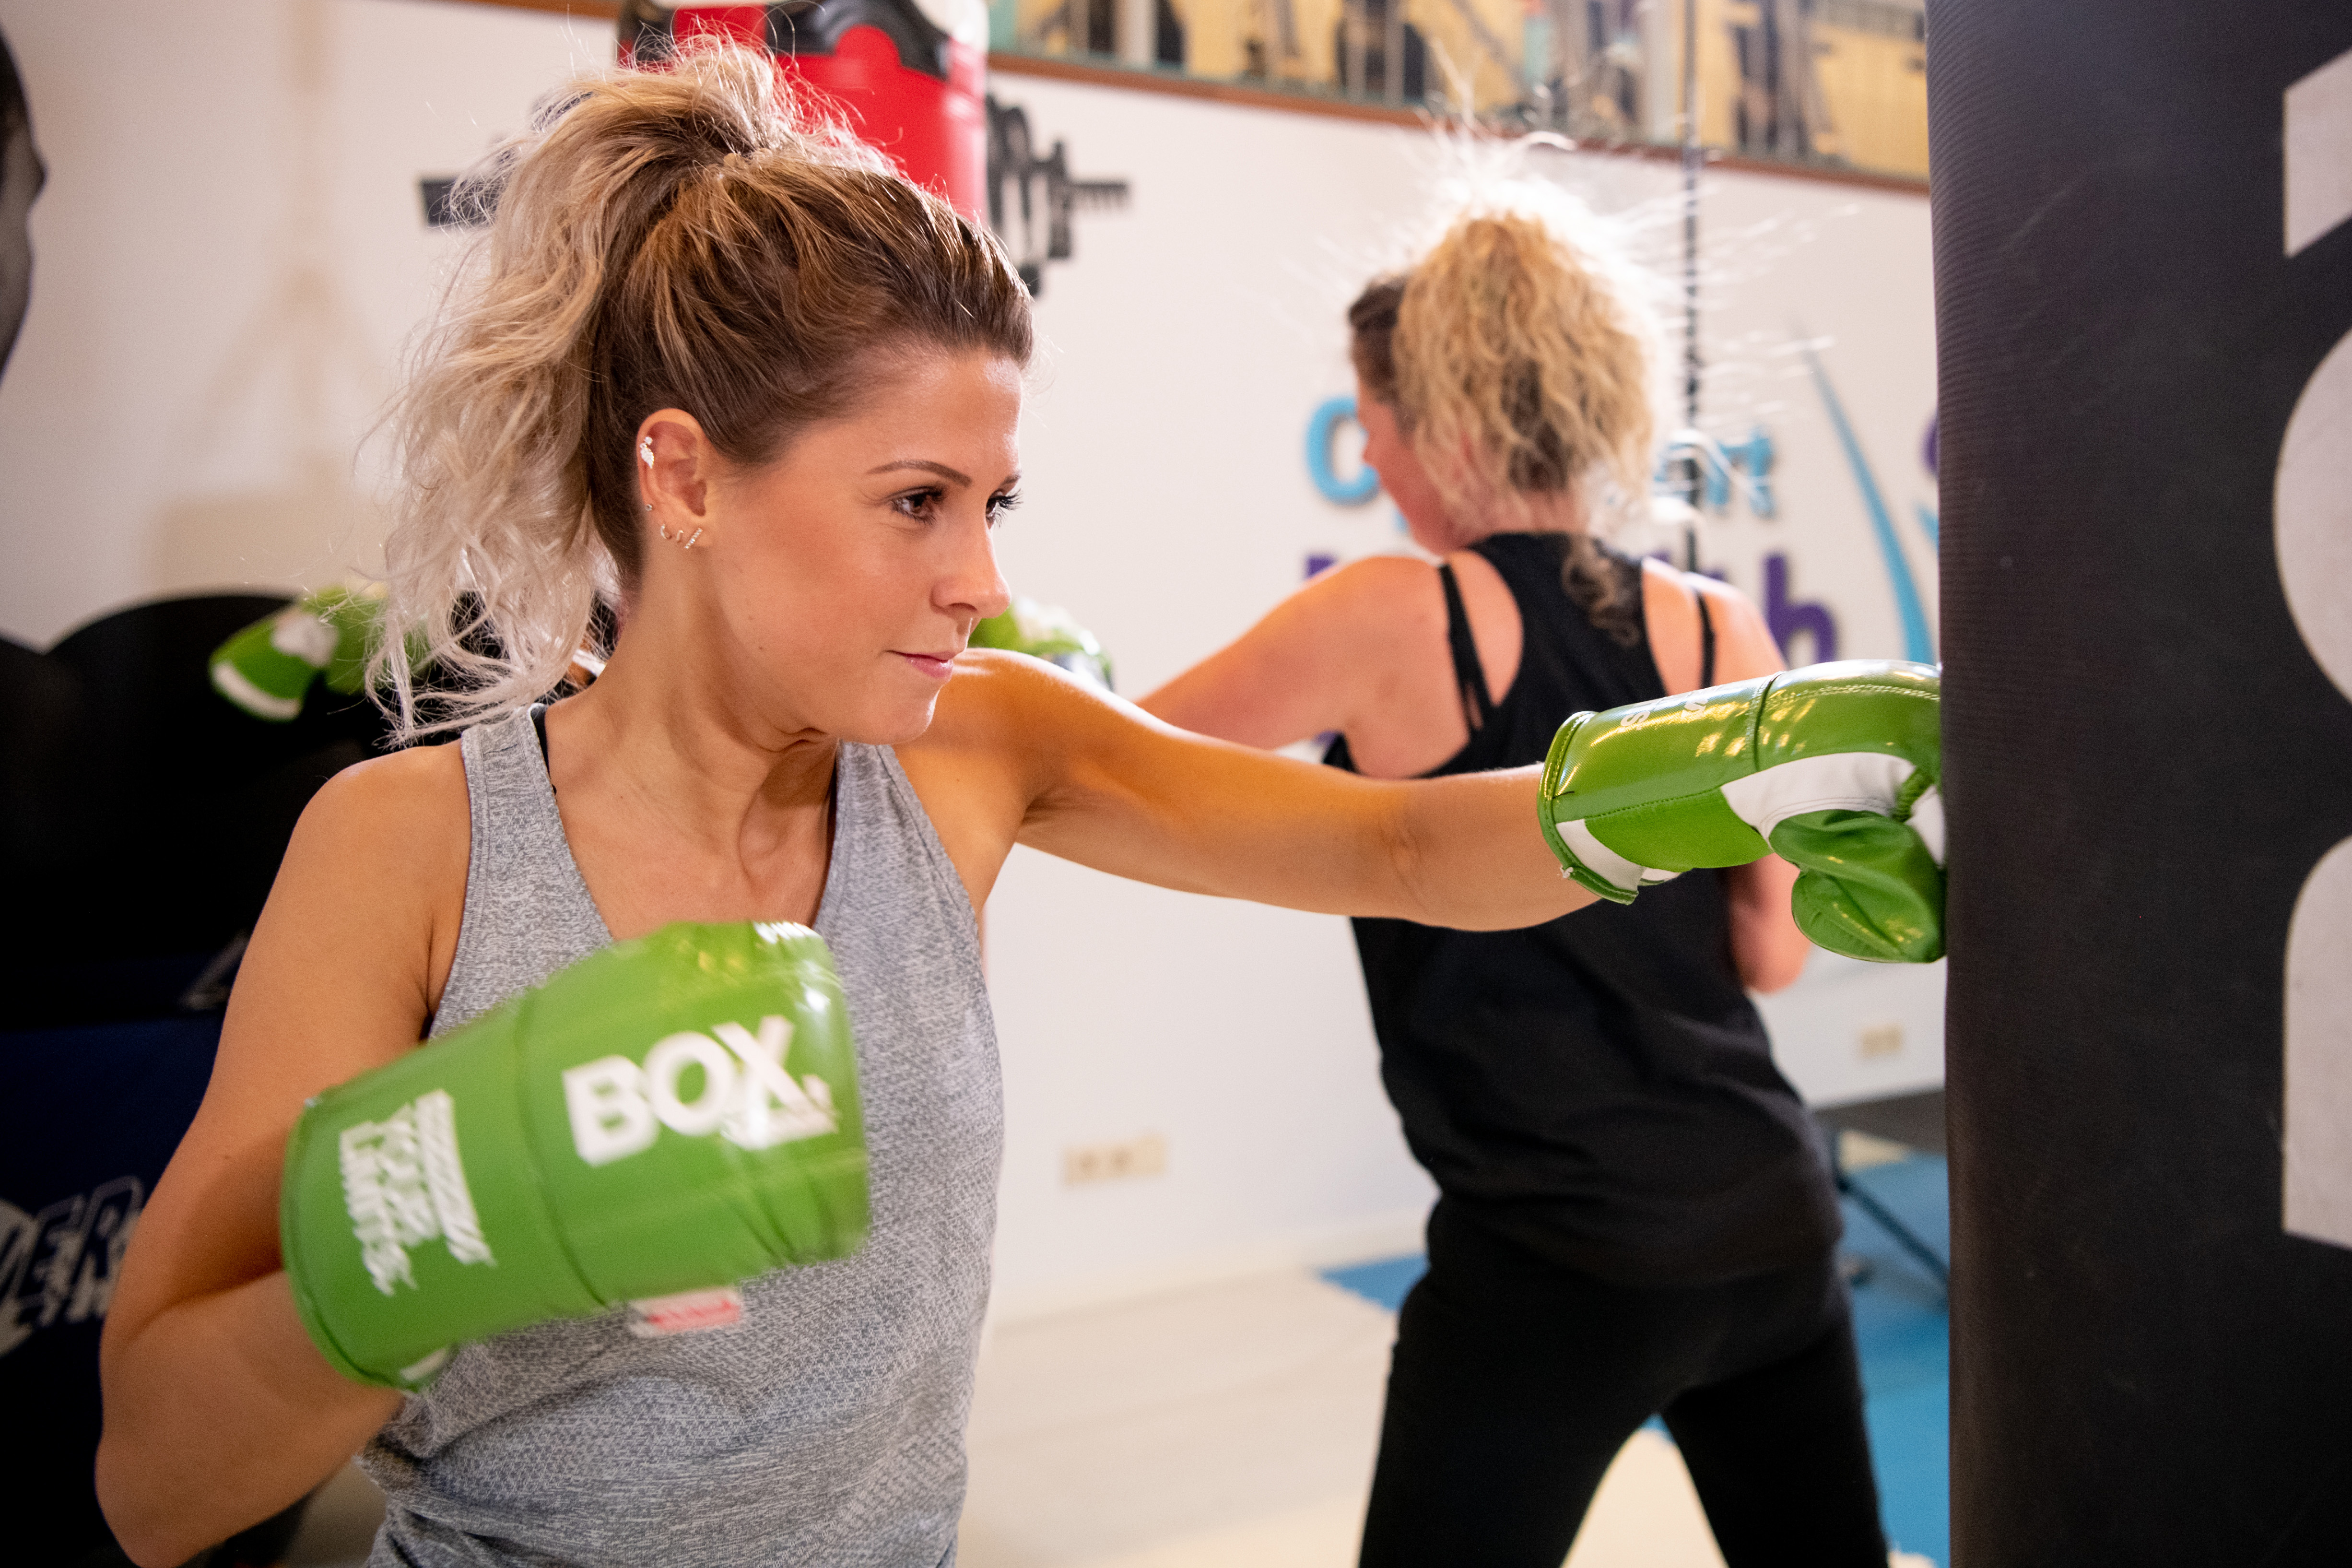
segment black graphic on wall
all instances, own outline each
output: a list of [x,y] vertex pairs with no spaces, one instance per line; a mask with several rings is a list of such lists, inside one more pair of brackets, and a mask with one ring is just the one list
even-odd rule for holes
[[[1070,260],[1074,254],[1072,216],[1076,212],[1112,210],[1126,207],[1131,191],[1128,180],[1076,180],[1068,174],[1066,144],[1059,140],[1040,156],[1024,109],[1001,103],[991,96],[986,101],[988,126],[987,173],[989,225],[1013,254],[1022,279],[1034,296],[1041,293],[1046,262]],[[425,222],[432,227],[471,226],[487,221],[495,192],[481,187],[467,192],[456,176],[421,176],[418,186]]]
[[987,168],[989,224],[1013,254],[1022,278],[1033,295],[1042,294],[1045,262],[1068,260],[1074,256],[1072,217],[1077,210],[1100,211],[1125,207],[1130,194],[1126,180],[1076,180],[1068,174],[1066,143],[1057,140],[1047,153],[1038,155],[1026,112],[1017,105],[1003,105],[992,96],[986,101],[989,132]]
[[28,100],[5,37],[0,37],[0,367],[5,367],[28,306],[33,261],[27,220],[29,209],[46,180],[46,169],[35,142]]
[[432,227],[470,226],[486,221],[487,215],[471,212],[462,207],[456,198],[458,176],[422,176],[418,182],[425,223]]

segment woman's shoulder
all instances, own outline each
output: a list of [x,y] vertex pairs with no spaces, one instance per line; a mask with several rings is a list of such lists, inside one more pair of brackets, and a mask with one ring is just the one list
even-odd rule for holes
[[1423,556],[1395,553],[1366,555],[1321,571],[1283,602],[1280,612],[1312,626],[1325,635],[1358,631],[1379,638],[1403,620],[1443,614],[1435,563]]
[[1669,693],[1695,689],[1699,682],[1701,656],[1700,604],[1705,603],[1717,644],[1715,680],[1719,683],[1768,673],[1781,667],[1779,652],[1761,614],[1748,597],[1728,583],[1701,573],[1685,573],[1654,556],[1642,562],[1643,611],[1652,651]]
[[[252,940],[230,1013],[235,1034],[278,1043],[326,1017],[382,1050],[405,1047],[436,1003],[461,920],[471,847],[463,762],[456,745],[418,746],[356,764],[334,775],[315,794],[295,826]],[[372,1064],[373,1058],[341,1061],[341,1076]]]
[[385,818],[420,820],[444,815],[453,805],[462,814],[468,799],[461,745],[455,742],[414,745],[351,765],[331,777],[313,798],[312,807],[332,822],[358,824]]
[[[1429,647],[1442,647],[1449,617],[1437,563],[1418,555],[1381,554],[1360,558],[1318,575],[1290,600],[1334,650],[1360,668],[1416,667]],[[1456,565],[1458,580],[1464,561],[1458,556],[1446,558]]]
[[414,746],[354,764],[331,776],[314,795],[297,824],[296,839],[310,858],[366,869],[372,878],[426,888],[447,883],[454,867],[456,883],[462,887],[470,844],[469,796],[460,745],[454,742]]
[[1426,557],[1400,553],[1380,553],[1360,557],[1318,575],[1309,585],[1328,595],[1348,598],[1379,600],[1384,596],[1403,594],[1424,595],[1434,566]]
[[1696,602],[1692,597],[1698,574],[1685,573],[1659,556],[1643,557],[1637,563],[1645,607],[1654,622],[1662,615],[1671,618],[1679,608],[1685,618],[1696,618]]
[[1638,563],[1645,607],[1654,621],[1664,616],[1668,622],[1682,621],[1696,626],[1699,602],[1704,599],[1711,617],[1720,626],[1727,616],[1744,618],[1757,615],[1749,598],[1729,583],[1700,572],[1685,572],[1657,557],[1645,557]]

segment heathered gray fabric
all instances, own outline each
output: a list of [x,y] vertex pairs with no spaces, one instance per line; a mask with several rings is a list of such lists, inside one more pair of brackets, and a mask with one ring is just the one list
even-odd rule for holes
[[[843,743],[836,766],[834,853],[815,925],[834,949],[856,1036],[871,1167],[872,1232],[854,1258],[764,1276],[745,1285],[745,1319],[736,1327],[646,1341],[630,1336],[620,1315],[541,1326],[464,1348],[426,1394],[410,1398],[361,1457],[390,1504],[369,1564],[810,1565],[927,1568],[951,1563],[965,1478],[963,1436],[985,1297],[1002,1130],[1002,1087],[969,898],[890,750]],[[472,806],[473,856],[460,942],[435,1033],[443,1032],[611,940],[571,857],[528,715],[476,727],[462,738]]]
[[460,739],[469,795],[471,839],[466,904],[452,966],[431,1032],[436,1038],[613,941],[570,852],[530,713],[469,729]]

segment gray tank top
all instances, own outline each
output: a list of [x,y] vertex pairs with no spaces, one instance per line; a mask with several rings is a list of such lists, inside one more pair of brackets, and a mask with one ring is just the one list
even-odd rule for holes
[[[626,1312],[542,1325],[467,1346],[369,1443],[360,1460],[389,1503],[369,1564],[884,1565],[927,1568],[951,1563],[965,1478],[963,1437],[987,1285],[1003,1121],[998,1059],[968,896],[891,750],[843,742],[837,755],[833,855],[815,924],[835,957],[855,1031],[872,1174],[870,1239],[853,1258],[766,1275],[745,1284],[740,1323],[660,1338],[635,1337]],[[461,934],[434,1033],[439,1035],[612,941],[572,858],[529,714],[472,728],[461,741],[471,805],[472,848]]]

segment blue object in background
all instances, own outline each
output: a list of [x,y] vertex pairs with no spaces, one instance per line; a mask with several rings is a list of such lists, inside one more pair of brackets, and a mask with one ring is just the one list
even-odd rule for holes
[[1906,658],[1920,663],[1936,663],[1934,644],[1918,592],[1871,467],[1817,353],[1808,346],[1804,355],[1828,416],[1839,438],[1877,540],[1904,634]]
[[9,1521],[10,1562],[77,1564],[116,1545],[98,1506],[92,1466],[102,1426],[98,1348],[121,1258],[141,1210],[203,1100],[223,1022],[215,1012],[121,1023],[0,1032],[0,1405],[23,1447],[0,1470],[0,1510]]
[[1322,1278],[1394,1313],[1400,1310],[1405,1295],[1426,1270],[1425,1255],[1416,1253],[1360,1265],[1323,1271]]
[[1776,462],[1776,449],[1768,431],[1757,425],[1744,441],[1726,447],[1727,458],[1746,474],[1748,481],[1745,489],[1750,511],[1759,519],[1773,519],[1777,514],[1777,505],[1770,477]]
[[1736,482],[1754,517],[1769,520],[1777,516],[1777,504],[1770,477],[1777,460],[1776,448],[1769,431],[1759,424],[1739,442],[1719,443],[1702,436],[1678,437],[1664,447],[1651,479],[1655,493],[1677,499],[1685,499],[1690,464],[1696,466],[1701,483],[1700,500],[1707,510],[1720,516],[1728,510]]
[[[1848,1202],[1844,1248],[1871,1263],[1870,1277],[1853,1290],[1854,1326],[1865,1391],[1865,1410],[1889,1546],[1927,1557],[1941,1568],[1949,1563],[1949,1309],[1939,1285],[1869,1216]],[[1947,1163],[1942,1158],[1922,1155],[1852,1173],[1854,1180],[1942,1255],[1949,1256]],[[1322,1272],[1323,1279],[1394,1312],[1426,1268],[1423,1255],[1415,1254]]]
[[[1942,1288],[1868,1215],[1848,1202],[1845,1249],[1870,1260],[1873,1273],[1853,1293],[1855,1331],[1865,1388],[1865,1411],[1889,1544],[1942,1565],[1950,1563],[1949,1462],[1949,1310]],[[1944,1258],[1949,1258],[1948,1168],[1943,1158],[1923,1155],[1850,1173],[1852,1178]]]
[[1306,435],[1306,460],[1311,480],[1324,499],[1339,505],[1351,506],[1370,502],[1381,490],[1378,471],[1363,464],[1352,477],[1343,478],[1337,473],[1332,461],[1332,446],[1339,424],[1356,420],[1355,397],[1342,395],[1325,400],[1311,414]]

